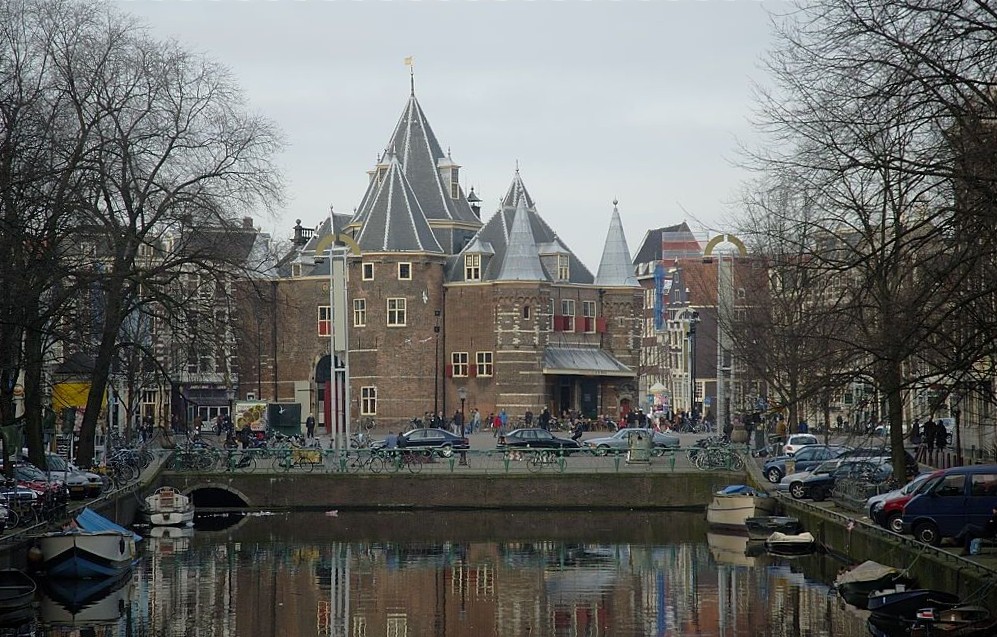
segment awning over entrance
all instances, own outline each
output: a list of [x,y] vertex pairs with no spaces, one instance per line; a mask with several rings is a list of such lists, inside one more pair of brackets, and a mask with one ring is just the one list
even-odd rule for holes
[[542,372],[546,374],[625,377],[631,377],[635,375],[633,371],[609,353],[597,348],[547,346],[544,351]]

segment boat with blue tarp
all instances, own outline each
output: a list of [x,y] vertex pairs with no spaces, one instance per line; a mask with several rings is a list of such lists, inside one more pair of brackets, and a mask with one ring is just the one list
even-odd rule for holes
[[70,524],[60,531],[43,534],[36,539],[41,552],[42,568],[46,576],[54,578],[102,578],[116,575],[131,567],[136,558],[136,543],[143,539],[139,535],[118,525],[88,508],[84,508]]

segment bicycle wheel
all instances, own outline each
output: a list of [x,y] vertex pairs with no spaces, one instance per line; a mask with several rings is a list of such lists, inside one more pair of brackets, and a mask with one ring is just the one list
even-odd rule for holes
[[430,458],[426,455],[421,453],[411,453],[405,460],[409,472],[415,474],[421,472],[423,465]]
[[372,473],[379,473],[385,470],[386,464],[386,460],[379,456],[374,455],[370,457],[368,465],[369,469]]
[[527,460],[527,467],[530,472],[536,473],[542,471],[544,465],[546,461],[545,454],[533,452]]
[[354,473],[358,473],[363,470],[365,464],[364,459],[357,454],[350,454],[347,459],[346,466],[347,471]]
[[20,525],[20,517],[16,509],[12,508],[8,508],[8,515],[6,523],[6,528],[14,528]]
[[743,460],[739,454],[733,452],[729,452],[728,465],[729,469],[734,471],[738,471],[743,470],[745,465]]
[[276,471],[282,471],[287,472],[293,467],[293,461],[290,455],[283,453],[274,456],[272,462],[271,467]]

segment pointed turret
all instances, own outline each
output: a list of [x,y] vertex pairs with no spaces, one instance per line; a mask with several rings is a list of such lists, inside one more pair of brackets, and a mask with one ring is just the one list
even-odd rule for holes
[[389,153],[385,173],[369,201],[366,218],[357,240],[362,252],[429,252],[442,253],[443,251],[431,229],[419,201],[405,176],[401,164],[393,153]]
[[519,199],[512,221],[507,245],[498,275],[495,280],[502,281],[516,280],[535,281],[543,281],[548,279],[541,264],[536,242],[532,231],[526,204],[526,198]]
[[634,274],[631,258],[617,205],[619,201],[613,200],[613,210],[599,268],[595,280],[595,284],[602,287],[623,286],[640,286]]

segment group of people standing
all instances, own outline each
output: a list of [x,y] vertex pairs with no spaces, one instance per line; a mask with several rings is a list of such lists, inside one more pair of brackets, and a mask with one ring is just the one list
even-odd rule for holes
[[936,450],[943,451],[946,447],[948,443],[948,432],[944,423],[940,421],[936,422],[930,418],[922,425],[916,418],[911,426],[910,439],[912,443],[926,449],[929,454]]

